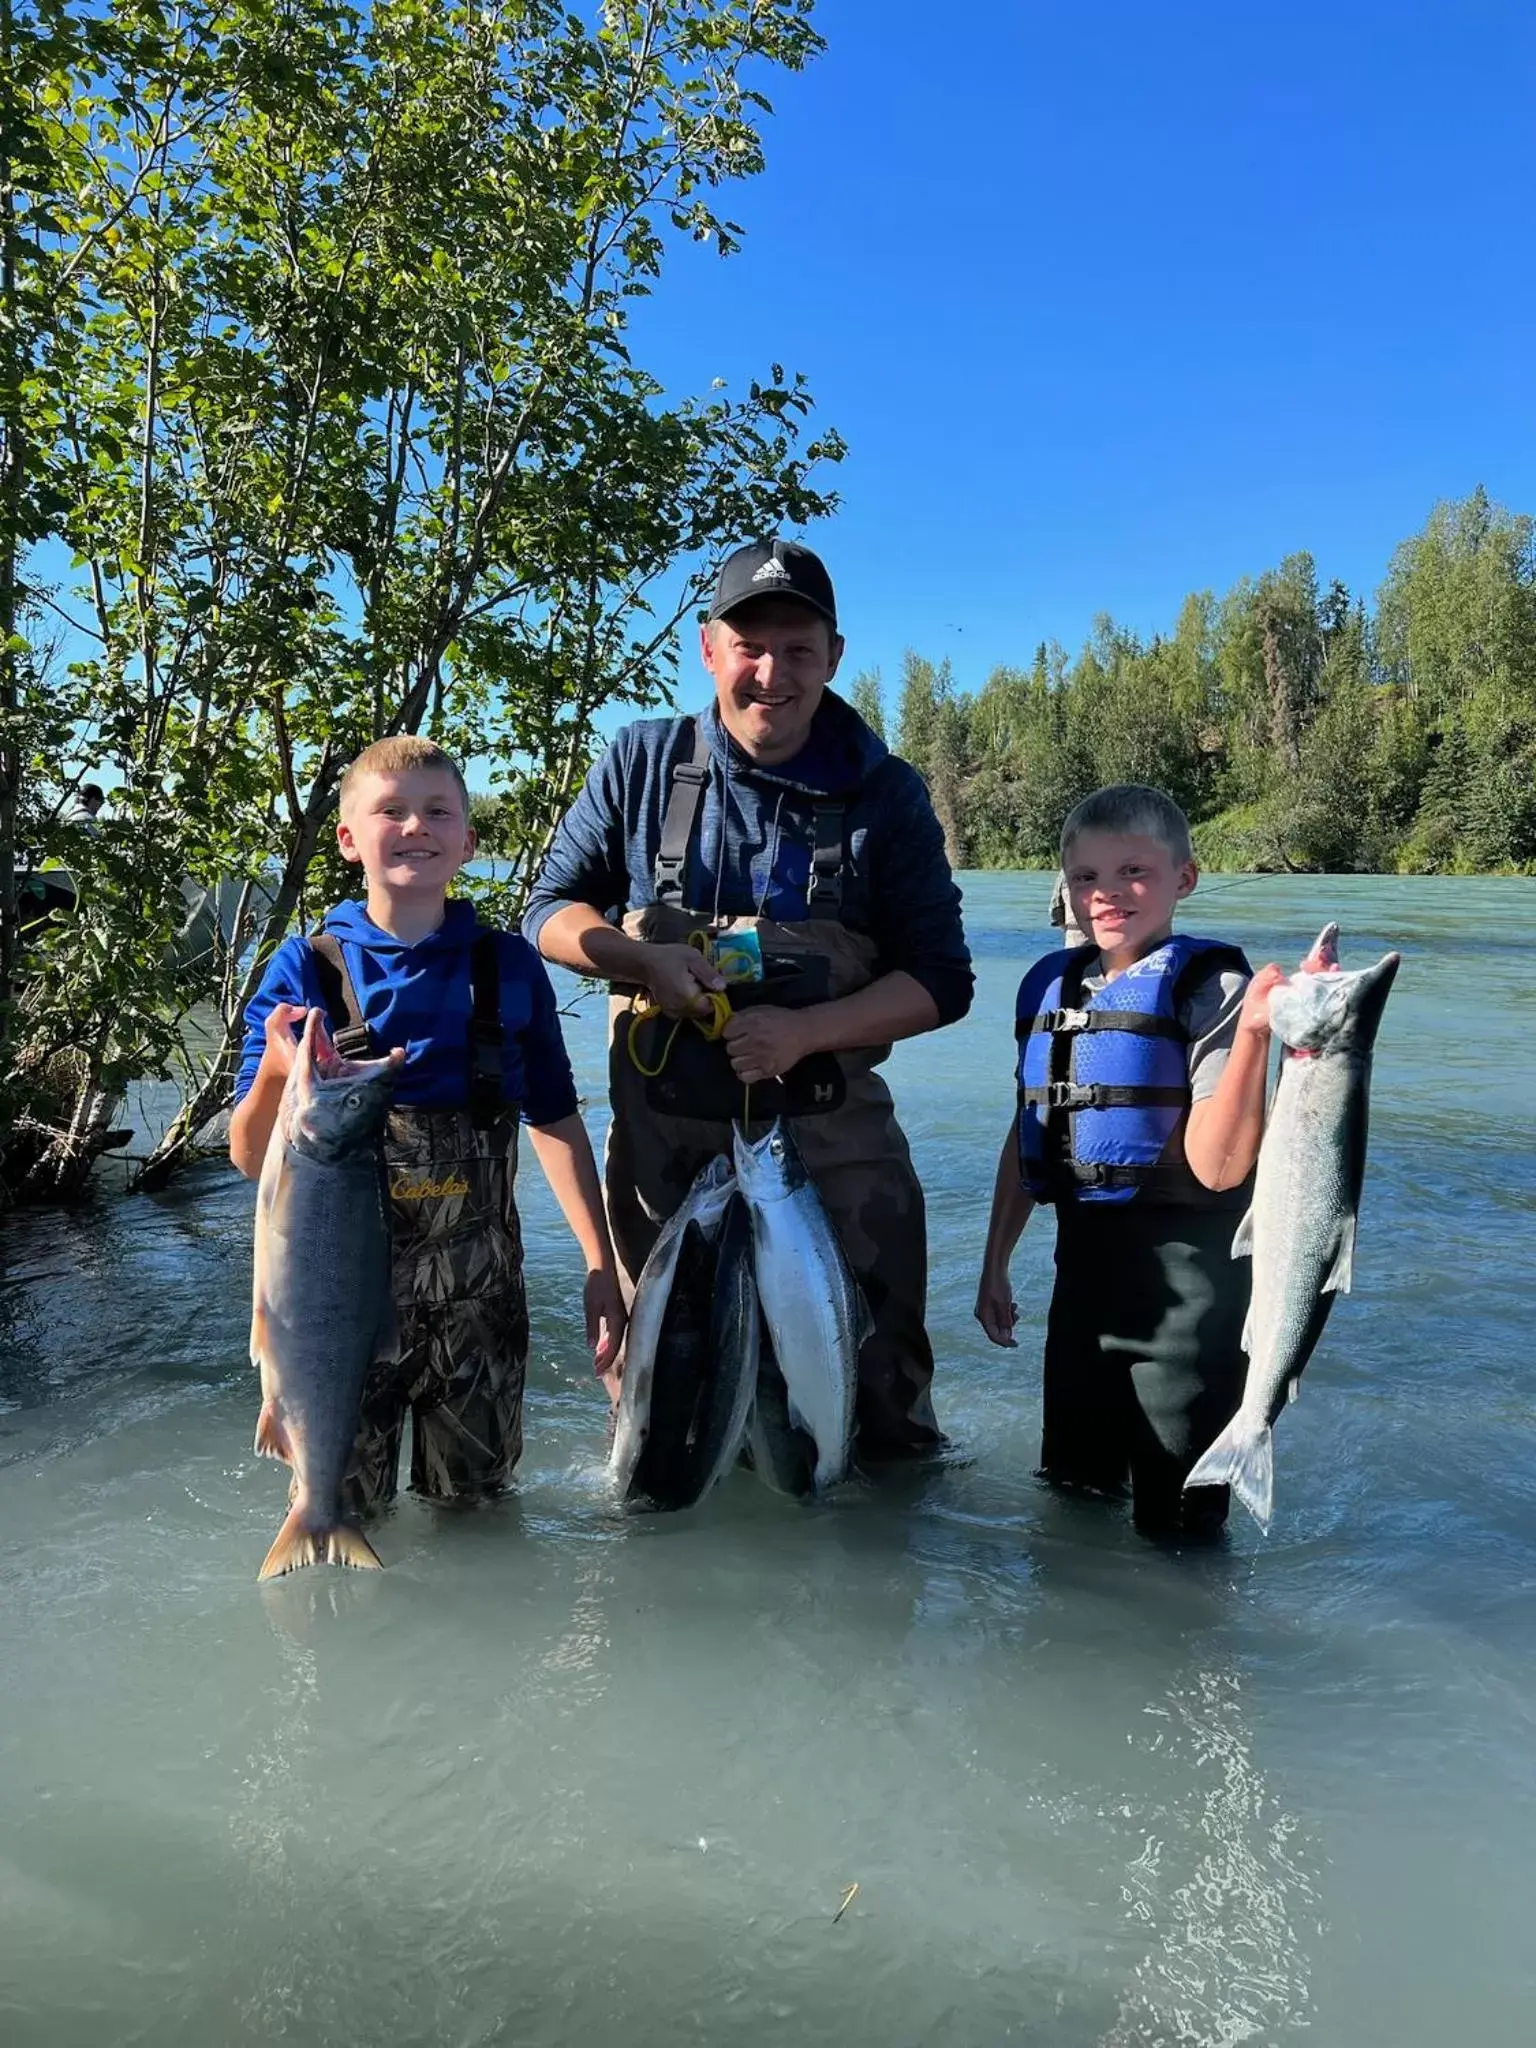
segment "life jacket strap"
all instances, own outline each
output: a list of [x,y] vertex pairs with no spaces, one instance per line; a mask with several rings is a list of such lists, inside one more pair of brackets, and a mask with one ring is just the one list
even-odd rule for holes
[[1135,1035],[1183,1040],[1185,1035],[1175,1018],[1144,1013],[1065,1007],[1038,1013],[1029,1019],[1015,1020],[1015,1037],[1019,1040],[1036,1035],[1069,1036],[1085,1032],[1121,1031]]
[[1189,1101],[1188,1089],[1180,1086],[1126,1085],[1097,1083],[1080,1084],[1064,1080],[1037,1087],[1023,1087],[1018,1090],[1019,1105],[1042,1106],[1049,1110],[1115,1109],[1144,1106],[1161,1107],[1182,1107]]
[[1132,1189],[1139,1193],[1193,1207],[1231,1207],[1234,1198],[1231,1191],[1207,1190],[1189,1168],[1155,1164],[1116,1164],[1070,1160],[1065,1167],[1066,1179],[1077,1189],[1100,1190],[1108,1192]]

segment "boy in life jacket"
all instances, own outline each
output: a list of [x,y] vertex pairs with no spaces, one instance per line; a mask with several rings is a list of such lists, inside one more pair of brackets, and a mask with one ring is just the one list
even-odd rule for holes
[[1061,855],[1073,917],[1088,943],[1046,955],[1026,973],[1017,995],[1018,1105],[1000,1156],[975,1314],[993,1343],[1013,1347],[1017,1309],[1008,1280],[1011,1255],[1036,1204],[1057,1210],[1056,1270],[1044,1354],[1042,1476],[1061,1484],[1119,1496],[1129,1480],[1136,1525],[1159,1536],[1215,1533],[1227,1517],[1226,1487],[1182,1491],[1185,1475],[1239,1406],[1246,1367],[1240,1340],[1249,1300],[1250,1262],[1232,1260],[1232,1237],[1249,1198],[1264,1116],[1269,1040],[1268,995],[1284,971],[1271,964],[1254,976],[1238,948],[1173,932],[1174,909],[1198,882],[1185,814],[1160,790],[1126,784],[1100,790],[1073,809],[1062,832]]
[[446,753],[424,740],[402,736],[369,746],[342,776],[337,837],[343,857],[362,866],[367,896],[329,911],[314,935],[285,940],[245,1010],[245,1043],[230,1134],[230,1157],[245,1176],[257,1179],[306,1011],[321,1007],[341,1051],[363,1058],[405,1049],[385,1146],[400,1357],[376,1367],[366,1386],[343,1506],[354,1516],[393,1500],[406,1413],[413,1417],[411,1490],[437,1502],[473,1501],[503,1489],[522,1449],[522,1408],[529,1333],[514,1179],[522,1127],[586,1261],[585,1331],[600,1374],[614,1367],[626,1320],[598,1181],[546,970],[523,937],[480,927],[471,904],[447,893],[475,846],[462,772]]

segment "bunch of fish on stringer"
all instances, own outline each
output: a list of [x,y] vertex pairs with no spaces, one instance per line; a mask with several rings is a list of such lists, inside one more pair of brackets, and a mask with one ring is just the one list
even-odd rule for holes
[[1273,1425],[1289,1400],[1296,1399],[1300,1378],[1322,1334],[1336,1294],[1350,1291],[1366,1159],[1371,1068],[1376,1036],[1402,956],[1391,951],[1372,967],[1347,973],[1338,965],[1338,924],[1329,922],[1296,973],[1274,988],[1269,1004],[1271,1030],[1282,1046],[1280,1073],[1259,1150],[1252,1205],[1239,1224],[1231,1252],[1252,1259],[1252,1298],[1241,1342],[1250,1362],[1237,1414],[1192,1468],[1184,1487],[1228,1484],[1266,1531],[1273,1508]]
[[850,1460],[858,1352],[869,1330],[868,1310],[788,1126],[777,1120],[756,1142],[735,1133],[732,1158],[720,1154],[702,1169],[679,1210],[664,1224],[638,1280],[626,1339],[624,1371],[609,1464],[616,1490],[625,1502],[669,1511],[693,1506],[742,1456],[770,1489],[793,1495],[821,1492],[846,1476]]

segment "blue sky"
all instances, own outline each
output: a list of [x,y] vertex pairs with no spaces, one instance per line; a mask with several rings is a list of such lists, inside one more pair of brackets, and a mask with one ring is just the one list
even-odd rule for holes
[[676,258],[636,330],[637,356],[676,392],[744,381],[776,359],[808,374],[823,418],[848,438],[840,516],[812,534],[837,579],[852,669],[879,664],[890,687],[905,646],[952,659],[964,688],[1051,636],[1076,649],[1100,609],[1145,633],[1170,626],[1186,591],[1227,585],[1305,546],[1321,569],[1368,593],[1436,501],[1484,483],[1497,499],[1536,512],[1536,8],[1522,4],[1218,4],[980,0],[954,8],[825,0],[816,17],[829,49],[805,74],[771,78],[766,174],[727,195],[747,246],[730,262],[695,250]]

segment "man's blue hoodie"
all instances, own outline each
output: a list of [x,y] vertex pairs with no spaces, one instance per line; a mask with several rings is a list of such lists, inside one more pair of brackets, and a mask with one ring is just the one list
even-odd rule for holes
[[[806,917],[816,804],[833,798],[847,805],[841,923],[872,938],[878,950],[876,974],[904,970],[931,993],[943,1024],[959,1019],[970,1007],[974,979],[960,917],[960,898],[945,856],[942,834],[920,775],[888,749],[844,700],[828,691],[817,710],[805,747],[789,761],[772,768],[756,764],[730,741],[713,702],[699,715],[710,746],[711,770],[686,866],[683,901],[688,908],[722,916],[763,915],[789,923]],[[522,931],[534,942],[545,921],[572,902],[586,903],[611,918],[654,901],[654,866],[675,764],[692,756],[686,717],[636,722],[623,730],[595,766],[556,835],[525,912]]]
[[[469,901],[449,900],[441,926],[412,946],[374,925],[361,902],[347,901],[325,915],[319,929],[336,935],[362,1011],[381,1053],[402,1046],[407,1056],[394,1097],[402,1107],[463,1108],[467,1097],[472,947],[481,929]],[[511,933],[497,932],[504,1084],[509,1097],[521,1102],[523,1120],[536,1125],[551,1124],[577,1111],[577,1097],[547,969],[527,940]],[[245,1012],[245,1037],[235,1100],[242,1100],[255,1079],[264,1049],[266,1016],[280,1001],[321,1008],[322,992],[314,955],[305,938],[293,937],[279,946]]]

